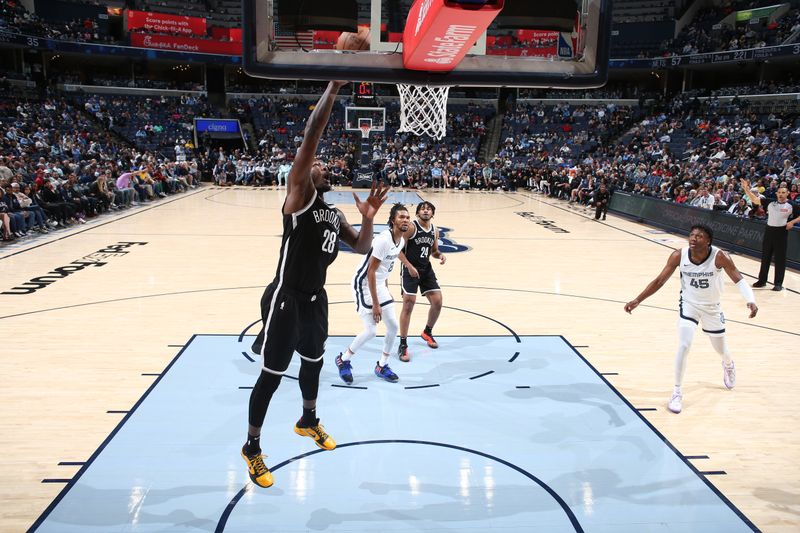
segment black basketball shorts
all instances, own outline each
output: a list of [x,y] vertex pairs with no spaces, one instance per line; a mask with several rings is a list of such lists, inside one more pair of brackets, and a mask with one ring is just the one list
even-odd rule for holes
[[433,268],[429,265],[423,268],[417,268],[419,274],[419,278],[412,278],[404,264],[401,269],[401,290],[402,294],[411,294],[416,295],[418,288],[422,296],[429,292],[441,290]]
[[261,300],[262,327],[252,346],[252,351],[264,357],[264,367],[276,373],[283,373],[288,366],[295,351],[303,358],[309,360],[316,360],[322,357],[328,335],[328,299],[324,289],[314,295],[285,288],[276,291],[274,283],[267,286]]

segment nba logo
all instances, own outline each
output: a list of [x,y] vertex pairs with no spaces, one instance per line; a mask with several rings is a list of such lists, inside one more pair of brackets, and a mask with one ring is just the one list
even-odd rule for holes
[[558,57],[565,58],[573,58],[574,56],[573,36],[571,32],[559,32],[558,45],[557,51],[558,53]]

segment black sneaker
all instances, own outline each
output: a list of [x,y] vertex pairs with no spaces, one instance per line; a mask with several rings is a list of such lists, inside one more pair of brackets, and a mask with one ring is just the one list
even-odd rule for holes
[[758,281],[754,283],[753,282],[752,287],[757,288],[762,288],[766,286],[766,282],[764,282]]
[[398,349],[398,357],[400,361],[405,362],[409,362],[410,360],[410,356],[408,352],[408,346],[406,345],[400,345]]
[[774,287],[773,285],[772,291],[782,291],[783,289],[782,285],[775,285]]

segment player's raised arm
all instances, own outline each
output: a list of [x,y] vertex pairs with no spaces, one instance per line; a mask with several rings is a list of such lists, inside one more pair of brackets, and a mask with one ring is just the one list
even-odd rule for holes
[[721,251],[716,255],[715,266],[718,268],[723,268],[730,278],[736,285],[745,301],[750,312],[749,318],[754,318],[758,312],[758,308],[755,302],[755,297],[752,290],[730,257],[726,252]]
[[751,191],[750,182],[743,178],[740,181],[741,187],[747,196],[755,206],[761,205],[761,201],[759,196],[755,194]]
[[298,149],[292,166],[287,178],[287,197],[284,206],[284,215],[297,212],[308,204],[315,193],[315,188],[311,174],[312,165],[314,164],[319,140],[328,122],[338,91],[345,83],[340,81],[331,81],[306,122],[303,141]]
[[373,235],[373,220],[375,215],[381,206],[386,200],[390,186],[383,187],[377,181],[373,181],[372,187],[366,200],[361,201],[357,195],[353,193],[355,201],[356,207],[362,216],[361,227],[358,233],[347,221],[343,213],[339,211],[341,223],[340,238],[356,252],[362,254],[366,254],[371,247]]
[[666,265],[655,279],[649,283],[643,291],[633,300],[625,304],[624,308],[626,312],[631,313],[644,300],[658,291],[668,280],[675,270],[680,265],[681,251],[676,249],[669,257]]

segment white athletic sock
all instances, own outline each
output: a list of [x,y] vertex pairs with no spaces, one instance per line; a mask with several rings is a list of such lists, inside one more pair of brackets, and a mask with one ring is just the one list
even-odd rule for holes
[[390,304],[383,308],[383,321],[386,328],[386,332],[384,340],[383,351],[385,353],[392,353],[399,326],[399,325],[395,312],[394,305]]
[[342,354],[342,359],[343,361],[347,361],[351,360],[351,359],[354,354],[348,347]]
[[390,355],[386,353],[382,353],[379,364],[382,367],[387,365]]
[[729,367],[732,363],[732,359],[729,351],[727,346],[726,337],[724,336],[714,336],[710,337],[710,341],[713,347],[721,356],[725,365]]
[[676,390],[679,392],[685,372],[688,353],[691,346],[696,328],[693,324],[691,327],[684,325],[679,325],[678,330],[678,347],[676,351],[674,373]]
[[372,315],[362,314],[361,319],[364,324],[364,329],[351,343],[348,349],[348,356],[343,355],[343,360],[348,360],[367,342],[376,336],[376,325],[371,316]]

